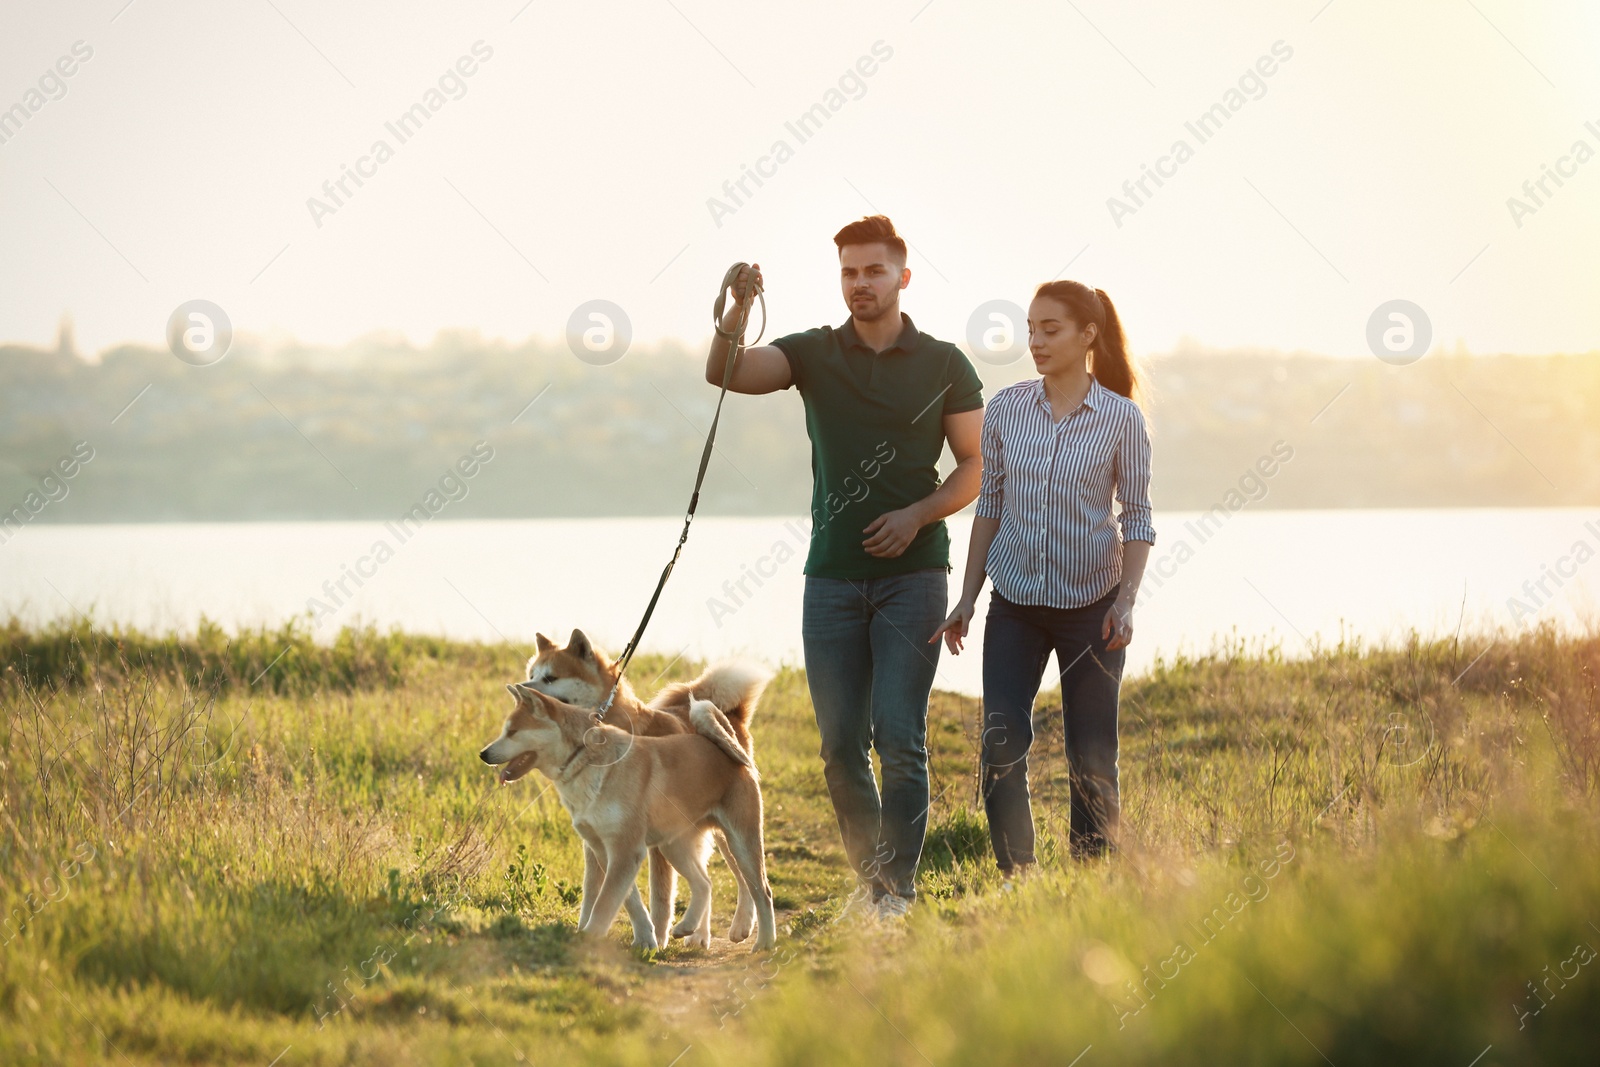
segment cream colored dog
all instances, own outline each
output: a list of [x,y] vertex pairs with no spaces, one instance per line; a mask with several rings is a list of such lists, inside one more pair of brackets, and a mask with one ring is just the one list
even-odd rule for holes
[[706,869],[708,828],[721,829],[742,882],[751,889],[757,921],[756,952],[775,945],[775,916],[764,864],[762,800],[754,761],[734,736],[727,718],[710,701],[694,700],[688,712],[694,733],[660,737],[639,736],[597,721],[593,711],[567,704],[525,682],[506,686],[516,701],[499,737],[479,753],[485,763],[500,767],[500,781],[511,782],[536,769],[551,779],[584,844],[585,870],[579,931],[603,935],[626,902],[633,925],[635,946],[659,947],[656,931],[637,891],[637,873],[649,849],[656,849],[690,882],[690,901],[684,917],[671,933],[708,945],[711,885]]
[[[668,684],[647,703],[639,698],[624,676],[618,685],[618,667],[579,630],[574,628],[565,647],[561,647],[541,633],[536,636],[536,653],[526,664],[527,684],[550,696],[580,707],[598,708],[616,684],[617,692],[603,722],[639,735],[655,737],[694,732],[689,713],[694,700],[710,701],[723,713],[742,749],[753,756],[753,743],[749,727],[768,676],[761,668],[746,663],[722,663],[711,666],[692,681]],[[657,848],[649,850],[650,914],[658,944],[666,944],[674,907],[676,876],[673,866]],[[728,931],[729,941],[740,942],[749,936],[755,926],[755,902],[723,837],[716,834],[717,844],[738,882],[737,904]],[[690,943],[701,940],[696,932]]]

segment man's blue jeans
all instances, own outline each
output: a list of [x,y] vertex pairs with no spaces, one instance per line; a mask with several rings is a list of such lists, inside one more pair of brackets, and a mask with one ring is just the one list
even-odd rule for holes
[[1032,709],[1050,653],[1055,652],[1060,673],[1070,788],[1069,847],[1075,858],[1102,854],[1114,845],[1120,813],[1118,770],[1118,699],[1126,649],[1108,650],[1100,629],[1117,593],[1115,588],[1094,604],[1070,609],[1015,604],[992,591],[985,627],[983,661],[982,788],[993,848],[1001,870],[1035,862],[1035,838],[1028,779],[1029,751],[1033,740]]
[[[946,616],[947,571],[933,567],[881,578],[839,579],[806,576],[802,632],[808,682],[820,736],[824,772],[849,863],[861,883],[872,886],[877,896],[887,892],[914,899],[916,870],[925,838],[929,801],[926,738],[927,708],[941,646],[928,641]],[[877,750],[882,773],[881,795],[874,778],[868,746]]]

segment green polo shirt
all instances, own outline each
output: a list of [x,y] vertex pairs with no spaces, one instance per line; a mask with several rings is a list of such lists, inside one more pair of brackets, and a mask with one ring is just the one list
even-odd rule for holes
[[802,397],[812,449],[813,486],[810,545],[804,573],[820,577],[857,579],[888,576],[936,566],[949,571],[949,536],[943,519],[922,527],[904,553],[894,558],[873,557],[862,547],[864,528],[883,513],[905,507],[928,496],[941,484],[937,466],[944,446],[943,415],[982,408],[981,382],[969,360],[955,345],[924,334],[902,313],[903,330],[890,348],[876,353],[860,340],[851,319],[839,327],[826,326],[772,340],[789,361],[792,382]]

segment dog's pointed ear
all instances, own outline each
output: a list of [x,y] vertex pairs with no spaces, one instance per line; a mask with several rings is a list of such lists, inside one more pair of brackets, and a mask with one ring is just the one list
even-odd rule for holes
[[573,629],[565,650],[570,654],[581,659],[594,659],[594,651],[588,638],[580,629]]
[[542,633],[536,633],[536,647],[538,652],[543,653],[558,646]]
[[526,706],[536,709],[542,708],[546,699],[544,694],[531,684],[526,682],[506,683],[506,688],[516,701],[519,706]]

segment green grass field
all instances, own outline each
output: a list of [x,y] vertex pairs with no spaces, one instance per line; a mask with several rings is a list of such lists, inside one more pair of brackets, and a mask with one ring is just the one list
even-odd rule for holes
[[[1325,649],[1307,660],[1241,647],[1170,663],[1125,683],[1123,709],[1124,850],[1113,860],[1075,867],[1065,858],[1066,772],[1055,693],[1041,695],[1033,775],[1045,873],[1014,892],[1000,890],[975,792],[978,701],[936,692],[929,719],[935,797],[918,906],[905,933],[848,932],[830,922],[849,880],[824,790],[804,675],[784,670],[768,689],[754,725],[767,805],[767,857],[781,922],[778,950],[756,957],[721,940],[732,905],[731,877],[718,859],[714,948],[633,953],[623,921],[599,944],[574,934],[582,856],[566,816],[540,776],[501,789],[475,754],[497,731],[528,650],[350,630],[326,648],[296,629],[180,637],[0,627],[0,1063],[432,1064],[436,1063],[825,1064],[1526,1064],[1593,1063],[1600,1033],[1600,638],[1537,633]],[[631,673],[642,692],[693,674],[699,665],[640,656]]]

